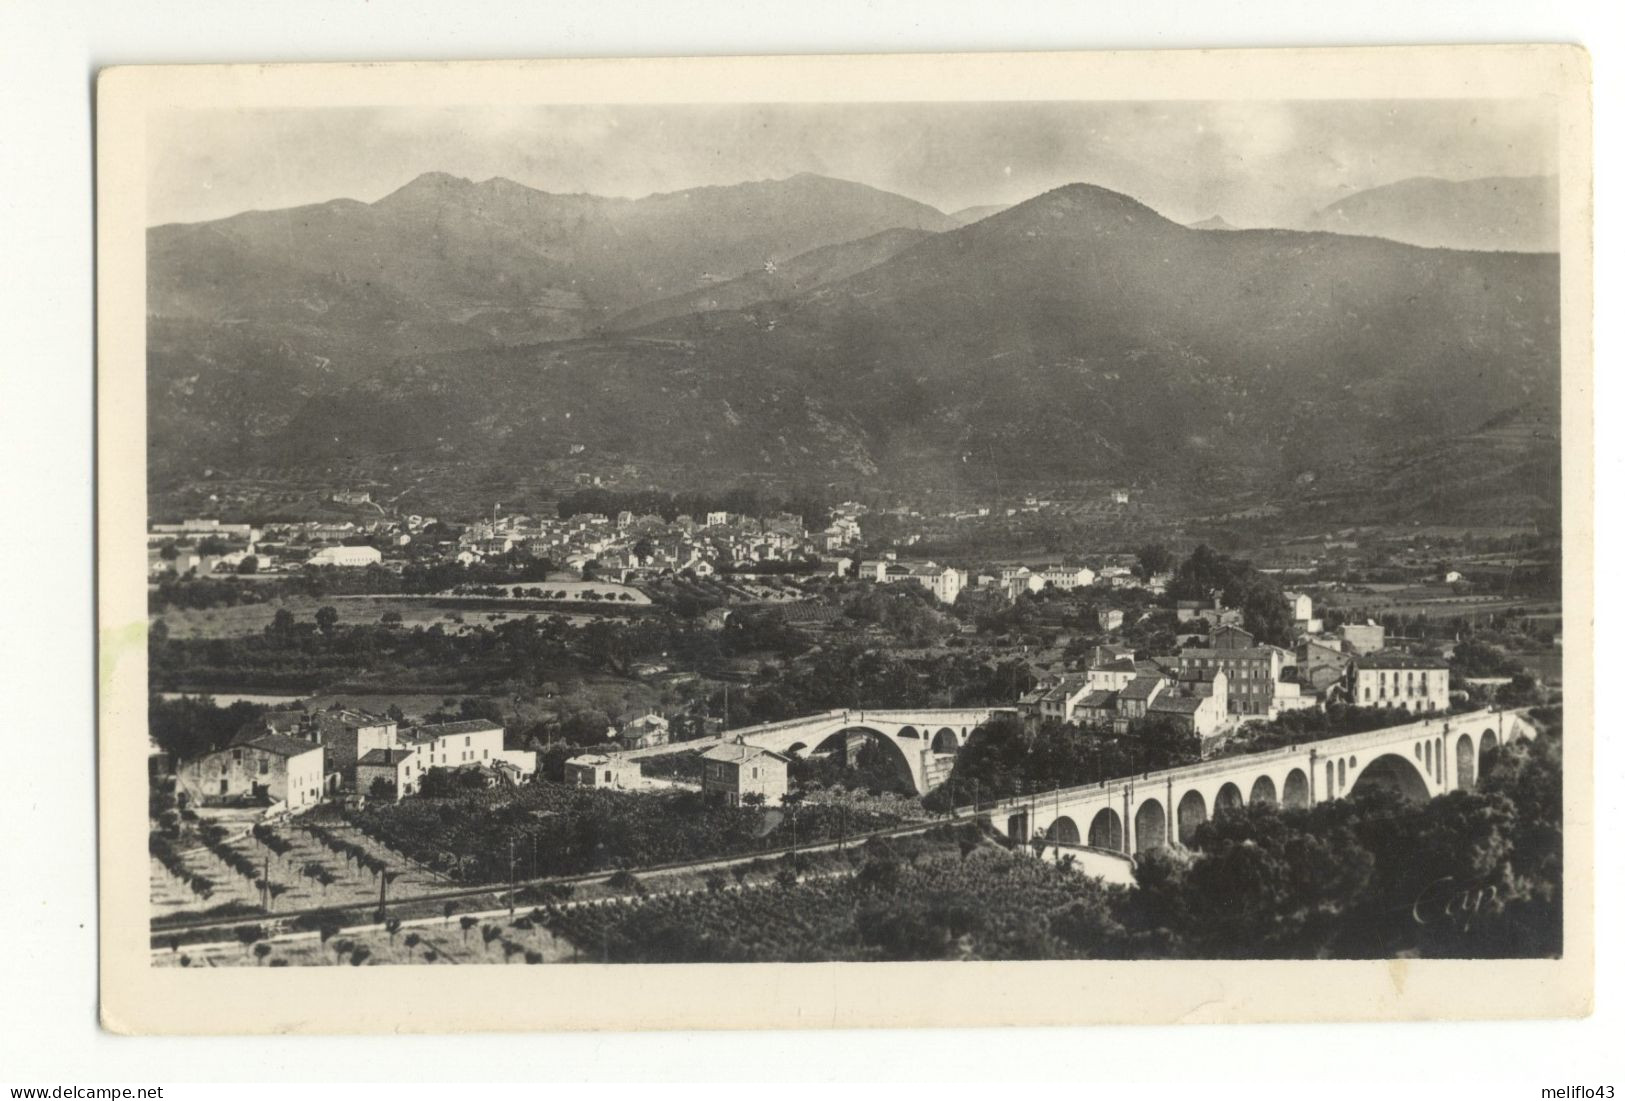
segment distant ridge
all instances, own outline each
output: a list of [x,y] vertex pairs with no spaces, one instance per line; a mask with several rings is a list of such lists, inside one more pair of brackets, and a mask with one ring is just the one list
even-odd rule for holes
[[1312,213],[1301,228],[1348,234],[1378,236],[1419,246],[1487,251],[1555,252],[1558,247],[1558,194],[1556,177],[1489,177],[1459,181],[1419,177],[1357,192]]
[[986,204],[975,206],[967,207],[952,213],[950,217],[961,225],[968,225],[1009,209],[1009,204]]
[[1213,230],[1230,231],[1238,228],[1227,221],[1220,215],[1216,214],[1198,222],[1190,223],[1188,228],[1199,230]]

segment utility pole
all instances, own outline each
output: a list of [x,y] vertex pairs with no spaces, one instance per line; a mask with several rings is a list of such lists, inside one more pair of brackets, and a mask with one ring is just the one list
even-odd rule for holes
[[516,889],[515,870],[514,845],[512,837],[508,838],[509,860],[509,873],[510,889],[508,895],[509,899],[510,917],[514,914]]

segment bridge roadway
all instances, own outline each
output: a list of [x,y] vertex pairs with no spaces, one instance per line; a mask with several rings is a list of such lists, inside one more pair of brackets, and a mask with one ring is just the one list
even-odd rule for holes
[[1433,716],[1414,723],[1234,757],[1220,758],[1138,776],[1007,799],[977,811],[991,816],[994,827],[1019,843],[1039,835],[1065,849],[1128,856],[1168,845],[1189,846],[1197,827],[1217,810],[1264,802],[1298,809],[1347,795],[1359,788],[1386,787],[1419,801],[1459,789],[1472,789],[1488,749],[1535,736],[1536,731],[1520,711],[1487,711]]
[[975,731],[1001,710],[1014,714],[1009,708],[877,710],[856,709],[832,710],[798,718],[729,730],[720,736],[619,752],[615,756],[627,760],[691,750],[702,751],[723,743],[738,740],[788,756],[797,756],[845,745],[845,737],[864,737],[888,747],[900,757],[918,794],[925,794],[948,776],[954,757]]

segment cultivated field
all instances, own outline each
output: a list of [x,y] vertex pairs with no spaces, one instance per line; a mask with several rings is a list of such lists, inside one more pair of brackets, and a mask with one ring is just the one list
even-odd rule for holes
[[[153,919],[160,920],[184,913],[195,914],[226,905],[259,906],[263,896],[257,881],[263,879],[281,889],[271,908],[271,913],[372,902],[380,898],[381,876],[390,875],[388,895],[405,897],[445,888],[449,880],[355,829],[342,824],[291,823],[272,827],[276,840],[270,844],[249,834],[249,826],[239,822],[215,848],[202,846],[178,852],[179,864],[172,869],[157,859],[149,860]],[[323,838],[353,846],[353,852],[338,851]]]
[[[168,608],[160,615],[174,638],[221,638],[260,634],[270,625],[278,609],[286,608],[300,621],[313,621],[318,608],[331,605],[338,613],[341,623],[378,623],[387,612],[399,614],[403,630],[437,625],[452,633],[464,626],[483,626],[531,614],[546,618],[559,613],[575,625],[602,618],[620,618],[606,605],[601,612],[597,606],[584,604],[581,611],[557,612],[552,604],[540,603],[532,610],[505,607],[487,612],[471,606],[484,598],[468,597],[351,596],[295,597],[265,603],[203,609]],[[548,582],[539,586],[547,591],[584,583]],[[647,596],[626,602],[635,606],[648,604]],[[506,605],[527,603],[507,598]],[[602,593],[611,587],[597,586]]]

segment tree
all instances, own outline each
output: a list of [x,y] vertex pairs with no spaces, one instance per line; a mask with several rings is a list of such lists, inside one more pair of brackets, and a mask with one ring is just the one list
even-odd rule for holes
[[241,575],[249,575],[256,574],[259,569],[259,560],[257,556],[252,555],[248,555],[241,560],[236,568],[236,572]]
[[386,627],[398,627],[402,623],[403,618],[400,612],[392,609],[383,613],[379,621]]
[[337,914],[327,912],[317,915],[317,927],[321,945],[325,945],[336,936],[343,926]]
[[236,928],[235,935],[244,948],[246,953],[251,946],[264,939],[264,929],[258,925],[244,925]]
[[190,696],[168,701],[154,693],[149,697],[148,730],[153,740],[177,761],[185,761],[227,745],[240,731],[259,720],[266,708],[240,701],[226,708],[219,708],[210,698]]
[[1148,580],[1157,575],[1169,572],[1173,564],[1173,554],[1162,544],[1147,544],[1138,549],[1137,556],[1136,574],[1143,580]]
[[339,620],[339,616],[335,608],[329,605],[319,608],[315,615],[315,621],[318,628],[325,636],[332,636]]
[[278,638],[286,638],[292,635],[296,626],[296,620],[291,610],[284,608],[278,608],[266,630],[267,635]]

